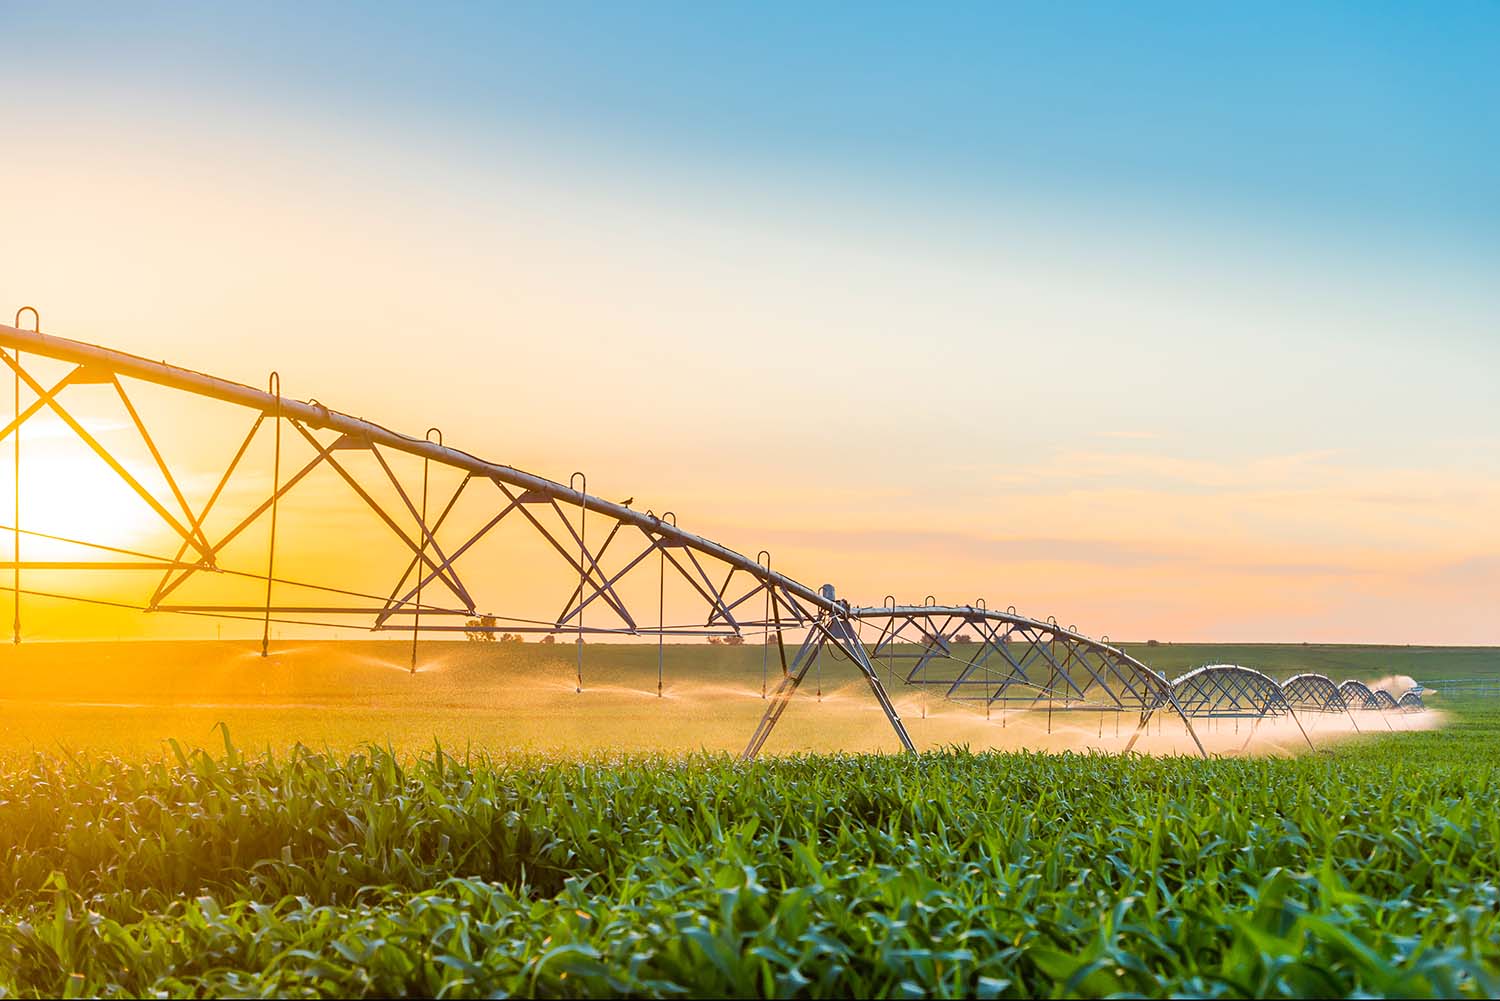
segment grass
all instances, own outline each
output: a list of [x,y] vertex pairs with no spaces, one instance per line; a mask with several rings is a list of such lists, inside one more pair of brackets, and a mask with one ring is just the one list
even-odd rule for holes
[[[5,674],[8,756],[0,780],[0,995],[781,995],[1495,996],[1500,986],[1500,706],[1454,701],[1443,729],[1363,736],[1305,756],[1191,758],[931,749],[919,757],[833,753],[789,755],[742,766],[724,753],[603,752],[599,705],[645,704],[628,726],[714,725],[698,719],[758,651],[678,648],[667,655],[700,694],[676,710],[635,694],[582,703],[566,684],[571,650],[428,651],[432,672],[411,677],[393,668],[399,649],[333,646],[276,662],[208,660],[199,649],[99,646],[104,665],[81,662],[78,650],[25,651],[33,670]],[[571,710],[586,741],[566,755],[519,751],[508,737],[454,744],[359,745],[372,706],[403,698],[420,723],[455,726],[528,672],[557,668],[557,706],[528,694],[548,716],[530,736],[551,753],[544,731]],[[654,651],[588,651],[600,686],[655,682]],[[826,717],[809,703],[788,712],[788,736],[828,741]],[[282,735],[250,746],[238,729],[203,722],[234,712]],[[298,747],[294,727],[333,712],[338,739]],[[203,713],[194,744],[173,738],[179,712]],[[63,742],[37,737],[31,714],[66,725]],[[136,732],[98,730],[95,712],[135,725]],[[758,687],[739,677],[740,700],[758,715]],[[1388,674],[1388,659],[1369,653],[1364,677]],[[135,707],[56,705],[63,695]],[[507,725],[499,700],[483,727]]]

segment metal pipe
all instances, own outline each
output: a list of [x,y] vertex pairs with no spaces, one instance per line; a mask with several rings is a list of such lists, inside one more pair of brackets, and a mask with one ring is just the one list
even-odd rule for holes
[[0,345],[78,364],[101,366],[121,375],[265,412],[279,408],[281,414],[308,427],[336,431],[527,490],[537,492],[559,502],[588,509],[663,537],[763,579],[825,612],[841,616],[843,606],[820,595],[815,589],[776,572],[767,572],[753,560],[733,550],[622,505],[588,495],[569,486],[505,465],[489,462],[458,449],[407,436],[374,423],[332,410],[317,403],[275,399],[270,393],[246,385],[93,344],[0,324]]
[[[20,385],[20,345],[15,347],[14,393],[15,407],[15,438],[13,443],[14,461],[14,532],[13,543],[15,564],[13,577],[14,599],[13,644],[19,645],[21,638],[21,606],[20,503],[20,438],[21,434]],[[26,306],[16,310],[15,326],[18,330],[22,315],[29,311],[33,317],[34,328],[32,332],[35,336],[41,336],[39,330],[39,313],[34,307]]]
[[[768,661],[770,634],[769,629],[771,593],[767,588],[765,595],[765,606],[763,632],[762,699],[767,699],[768,683]],[[766,571],[770,572],[771,556],[767,550],[762,550],[757,555],[757,563],[761,563],[763,558]]]
[[[658,698],[663,697],[664,674],[664,639],[665,635],[664,614],[665,549],[657,538],[656,543],[659,556],[659,617],[658,640]],[[674,527],[676,523],[675,512],[665,511],[661,517],[664,522],[669,516]]]
[[[422,499],[419,529],[421,536],[419,552],[415,566],[418,573],[415,597],[410,664],[410,673],[415,674],[417,665],[417,650],[420,625],[422,587],[425,576],[422,566],[426,557],[426,550],[429,533],[427,522],[429,483],[429,458],[423,457]],[[442,430],[436,427],[430,427],[424,435],[425,440],[431,441],[433,432],[437,432],[437,443],[441,446],[443,439]]]
[[589,575],[588,571],[589,561],[586,545],[586,521],[588,496],[586,492],[587,482],[585,473],[576,470],[569,479],[570,490],[575,480],[581,481],[582,486],[578,491],[582,500],[580,507],[579,538],[579,568],[580,572],[576,646],[577,655],[576,694],[581,694],[584,638],[584,588]]
[[279,373],[272,371],[268,384],[274,392],[272,413],[274,429],[273,485],[270,520],[265,608],[261,657],[268,657],[272,593],[274,578],[274,559],[277,523],[277,501],[280,491],[279,468],[281,445],[281,422],[282,412]]
[[20,440],[21,436],[20,417],[20,352],[17,348],[16,355],[17,366],[14,376],[15,419],[16,423],[13,443],[14,461],[14,478],[13,547],[14,565],[13,586],[14,600],[13,645],[19,645],[21,629],[21,598],[20,507]]
[[[991,710],[993,702],[993,690],[991,683],[988,654],[984,654],[983,666],[985,681],[985,721],[991,721]],[[975,604],[981,612],[987,612],[987,605],[984,597],[978,597]],[[984,650],[982,638],[981,654]]]
[[905,605],[882,605],[849,607],[848,616],[854,619],[913,616],[940,616],[945,615],[977,617],[986,620],[1041,630],[1075,643],[1116,656],[1133,669],[1165,688],[1168,684],[1163,675],[1129,655],[1122,649],[1057,625],[1055,619],[1041,620],[1018,614],[1012,605],[1005,612],[967,606]]
[[[895,680],[894,663],[897,626],[893,615],[889,622],[890,635],[887,644],[887,663],[889,683],[893,691]],[[883,607],[889,608],[893,614],[896,605],[894,596],[887,594],[883,601]]]

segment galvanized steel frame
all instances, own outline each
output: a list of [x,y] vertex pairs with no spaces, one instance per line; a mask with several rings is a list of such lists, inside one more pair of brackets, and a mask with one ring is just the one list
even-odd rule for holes
[[[21,596],[23,570],[100,570],[160,573],[154,588],[140,604],[109,602],[152,612],[263,620],[265,653],[272,621],[314,626],[365,624],[372,630],[418,633],[499,632],[575,635],[579,646],[579,690],[582,686],[582,646],[585,635],[727,637],[759,632],[778,647],[784,678],[754,744],[761,747],[807,667],[804,660],[785,661],[784,632],[807,630],[806,650],[832,643],[859,664],[903,748],[914,749],[901,720],[848,625],[848,604],[773,570],[766,552],[754,559],[678,527],[674,514],[645,512],[589,494],[581,472],[567,485],[449,447],[430,430],[420,440],[314,402],[285,399],[274,372],[268,391],[91,344],[23,329],[0,324],[0,357],[16,376],[16,415],[0,434],[12,437],[17,455],[17,507],[14,539],[15,642],[19,642]],[[26,561],[21,558],[21,535],[29,533],[19,525],[20,435],[26,422],[45,409],[62,421],[151,509],[178,540],[175,556],[141,553],[70,538],[51,538],[111,552],[110,560]],[[409,552],[405,570],[384,594],[286,579],[275,575],[275,521],[280,501],[318,468],[331,469]],[[249,409],[254,417],[206,501],[198,509],[190,504],[125,387],[130,379]],[[538,620],[488,613],[465,583],[459,560],[507,518],[527,524],[578,577],[555,620]],[[103,383],[113,387],[168,489],[165,499],[147,487],[58,399],[68,388]],[[226,529],[211,538],[204,525],[237,473],[252,442],[269,426],[275,433],[275,471],[269,495]],[[266,581],[264,604],[209,604],[172,600],[186,583],[203,573],[225,573]],[[492,517],[465,537],[445,544],[438,535],[461,495],[472,486],[495,492]],[[266,573],[221,565],[223,548],[265,518],[271,531]],[[701,617],[672,625],[664,621],[665,578],[669,570],[699,600]],[[654,568],[660,605],[656,624],[620,595],[626,575],[649,576]],[[453,493],[430,511],[427,470],[435,462],[465,474]],[[372,457],[378,488],[393,490],[398,504],[390,510],[344,456],[355,451]],[[285,477],[281,468],[282,427],[310,447],[312,457]],[[420,497],[395,474],[387,454],[402,453],[423,460]],[[29,370],[22,353],[73,365],[62,377],[46,387]],[[317,603],[277,601],[277,588],[313,589],[326,597]],[[604,528],[589,542],[589,518]],[[35,398],[21,407],[22,384]]]
[[[437,428],[418,439],[319,404],[282,398],[277,374],[261,389],[83,342],[41,333],[34,309],[34,329],[0,325],[0,357],[15,376],[17,413],[0,431],[0,442],[14,435],[17,491],[12,569],[16,599],[15,641],[19,643],[21,595],[23,570],[129,570],[160,573],[153,590],[137,607],[142,611],[243,618],[264,622],[263,653],[274,621],[316,626],[365,624],[373,631],[409,632],[416,635],[478,631],[574,635],[579,645],[579,690],[583,687],[582,646],[585,635],[724,637],[758,633],[776,645],[783,675],[744,754],[757,755],[824,645],[847,657],[861,672],[904,748],[914,747],[879,675],[880,664],[906,685],[940,688],[948,701],[985,707],[1139,713],[1137,738],[1155,712],[1168,708],[1180,716],[1200,751],[1206,754],[1190,720],[1251,701],[1257,717],[1292,711],[1282,687],[1260,673],[1207,667],[1171,682],[1116,647],[1047,620],[973,606],[896,605],[853,607],[826,585],[816,590],[772,569],[764,550],[754,559],[678,527],[672,513],[643,512],[589,494],[581,472],[567,485],[446,446]],[[148,506],[177,539],[175,554],[149,554],[63,538],[110,554],[110,560],[23,561],[20,524],[20,434],[26,422],[45,410],[56,416]],[[408,551],[405,570],[388,590],[375,593],[293,580],[275,576],[275,527],[279,502],[319,467],[332,470]],[[193,507],[126,388],[130,379],[248,409],[253,419],[205,503]],[[527,525],[578,578],[554,620],[494,615],[491,624],[474,624],[488,614],[463,580],[459,560],[507,519]],[[104,384],[113,390],[166,488],[164,493],[147,488],[60,399],[69,387]],[[211,537],[205,526],[258,435],[268,428],[275,437],[275,467],[270,494],[229,528]],[[657,624],[620,594],[626,577],[649,575],[654,553],[661,597],[668,570],[700,600],[701,618],[668,625],[659,606]],[[262,604],[208,604],[169,600],[189,581],[208,572],[265,580],[267,597]],[[224,548],[264,517],[271,529],[265,573],[220,565]],[[439,532],[470,487],[493,492],[493,515],[478,529],[440,543]],[[428,468],[434,462],[465,474],[450,496],[430,506]],[[74,366],[49,386],[40,382],[23,362],[23,352]],[[281,468],[283,427],[313,455],[286,477]],[[405,485],[388,460],[393,453],[422,459],[422,490]],[[276,587],[317,590],[322,602],[276,601]],[[348,453],[372,457],[374,484],[362,479]],[[783,638],[786,631],[806,630],[806,638],[789,661]],[[954,639],[961,628],[977,635],[976,650],[959,652]],[[1360,685],[1359,707],[1388,708],[1376,696]],[[391,489],[399,502],[393,510],[374,497],[375,489]],[[603,525],[602,542],[589,543],[589,518]],[[877,630],[869,650],[859,634],[867,624]],[[1337,690],[1346,709],[1351,684]],[[22,385],[35,397],[22,409]],[[1203,709],[1211,691],[1217,708]]]

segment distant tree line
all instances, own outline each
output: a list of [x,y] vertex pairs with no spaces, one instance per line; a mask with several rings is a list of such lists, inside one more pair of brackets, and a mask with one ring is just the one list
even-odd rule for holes
[[920,635],[923,642],[929,645],[951,644],[969,644],[975,642],[969,633],[958,632],[950,635],[941,633],[930,633],[924,630],[920,630]]
[[[497,620],[495,616],[489,615],[484,615],[479,617],[468,619],[465,624],[465,634],[467,639],[472,642],[523,643],[525,638],[520,634],[515,634],[508,632],[502,632],[497,635],[495,631]],[[552,638],[549,634],[542,642],[551,642]]]

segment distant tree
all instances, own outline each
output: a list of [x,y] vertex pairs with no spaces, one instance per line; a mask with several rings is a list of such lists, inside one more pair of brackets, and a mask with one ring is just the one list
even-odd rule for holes
[[468,619],[465,624],[465,635],[470,642],[492,642],[496,639],[493,630],[497,620],[495,616],[486,615],[476,618]]
[[549,633],[542,638],[539,642],[543,645],[555,645],[556,640],[554,635]]
[[1160,641],[1153,639],[1149,639],[1146,644],[1149,647],[1156,647],[1160,646]]
[[969,644],[973,642],[972,637],[966,633],[957,633],[953,639],[955,643],[964,644]]
[[524,636],[520,634],[514,634],[506,632],[501,635],[500,640],[501,643],[524,643]]
[[745,642],[744,636],[737,634],[726,636],[723,640],[724,645],[731,646],[743,646]]

